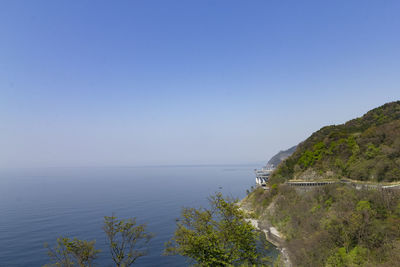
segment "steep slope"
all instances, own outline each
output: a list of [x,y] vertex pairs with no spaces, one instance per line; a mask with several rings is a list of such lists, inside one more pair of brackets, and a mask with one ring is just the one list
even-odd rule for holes
[[325,127],[314,133],[307,139],[298,145],[297,149],[291,156],[281,163],[272,175],[272,182],[282,182],[289,179],[333,179],[348,178],[356,180],[371,181],[386,181],[388,182],[400,180],[400,101],[395,101],[371,110],[361,117],[349,121],[341,125],[334,125]]
[[323,266],[327,267],[342,266],[386,267],[399,266],[400,258],[400,190],[357,189],[346,184],[337,183],[319,187],[315,187],[311,190],[300,192],[293,187],[284,184],[278,185],[270,190],[265,190],[259,187],[249,194],[242,202],[242,206],[251,212],[259,220],[258,225],[268,228],[273,225],[280,233],[284,240],[282,244],[289,256],[293,266]]

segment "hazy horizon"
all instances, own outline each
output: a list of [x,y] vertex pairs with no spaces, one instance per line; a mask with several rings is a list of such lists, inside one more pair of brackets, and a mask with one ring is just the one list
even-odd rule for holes
[[370,2],[362,1],[308,2],[223,1],[2,1],[0,12],[0,135],[0,168],[62,167],[79,166],[130,166],[240,164],[265,163],[271,156],[304,140],[313,132],[327,125],[343,123],[385,103],[400,99],[400,21],[398,1]]

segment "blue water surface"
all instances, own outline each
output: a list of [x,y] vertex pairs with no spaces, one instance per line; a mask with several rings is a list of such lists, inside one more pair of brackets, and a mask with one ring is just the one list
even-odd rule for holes
[[44,247],[45,242],[54,245],[57,237],[64,236],[90,240],[96,239],[96,247],[102,250],[96,262],[98,266],[113,266],[106,244],[105,236],[102,230],[103,217],[113,213],[120,218],[136,217],[139,223],[147,223],[149,230],[156,235],[150,242],[148,255],[139,259],[135,265],[140,266],[188,266],[187,260],[180,256],[162,256],[165,242],[170,239],[175,229],[176,221],[183,206],[195,207],[207,206],[207,197],[214,192],[220,191],[227,195],[238,198],[243,198],[247,191],[254,183],[254,175],[252,171],[256,166],[225,166],[148,167],[88,168],[58,168],[0,171],[0,266],[41,266],[48,263],[47,251]]

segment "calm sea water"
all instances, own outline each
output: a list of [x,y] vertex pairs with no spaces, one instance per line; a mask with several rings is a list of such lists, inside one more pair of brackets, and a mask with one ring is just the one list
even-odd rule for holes
[[253,166],[246,166],[176,167],[99,168],[80,168],[0,171],[0,266],[41,266],[48,263],[47,251],[43,245],[46,241],[53,246],[57,237],[65,236],[97,241],[96,246],[102,251],[96,261],[98,266],[113,266],[105,242],[105,236],[102,230],[103,217],[113,213],[120,218],[136,217],[139,223],[148,223],[148,230],[156,234],[149,246],[149,255],[137,260],[137,266],[188,266],[185,258],[178,256],[162,256],[165,242],[169,240],[174,232],[176,220],[183,206],[195,207],[207,206],[207,198],[211,193],[220,191],[227,195],[243,199],[247,191],[254,183]]

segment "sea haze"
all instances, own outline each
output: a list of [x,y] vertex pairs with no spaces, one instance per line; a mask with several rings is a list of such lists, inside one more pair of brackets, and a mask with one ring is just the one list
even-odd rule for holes
[[118,218],[136,217],[139,223],[148,223],[148,229],[156,235],[151,241],[148,255],[137,261],[139,266],[187,266],[187,261],[181,256],[162,256],[165,242],[170,239],[174,231],[177,217],[179,217],[182,206],[198,207],[207,205],[207,198],[212,192],[221,191],[226,195],[242,199],[247,191],[254,183],[254,175],[252,171],[256,166],[247,165],[233,166],[224,166],[143,167],[95,168],[62,168],[2,171],[0,177],[0,266],[41,266],[48,263],[47,251],[42,244],[46,242],[54,246],[57,237],[64,236],[97,241],[96,246],[103,251],[96,261],[98,266],[112,266],[104,234],[102,230],[103,217],[115,213]]

